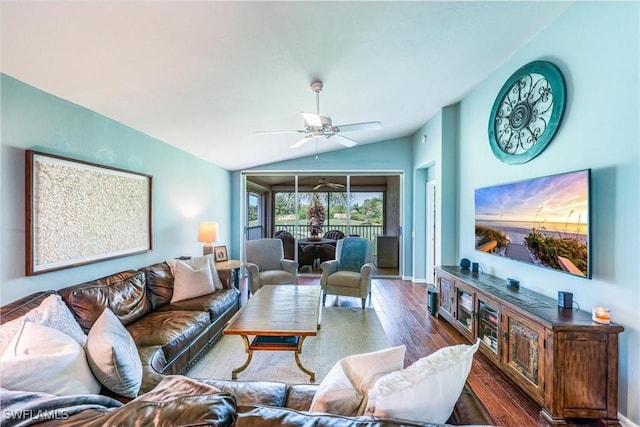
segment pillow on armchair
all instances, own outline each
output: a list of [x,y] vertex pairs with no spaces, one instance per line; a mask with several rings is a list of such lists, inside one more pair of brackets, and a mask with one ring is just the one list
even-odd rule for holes
[[342,270],[360,271],[361,267],[368,262],[368,247],[369,243],[366,239],[356,238],[347,238],[341,241],[341,246],[339,262],[339,269]]

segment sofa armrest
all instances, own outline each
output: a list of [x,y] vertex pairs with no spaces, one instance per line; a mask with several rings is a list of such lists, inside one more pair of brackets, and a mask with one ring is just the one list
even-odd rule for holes
[[234,274],[233,270],[229,269],[224,269],[226,270],[217,270],[218,275],[222,285],[224,289],[229,289],[233,288],[233,274]]
[[254,263],[246,262],[246,266],[248,274],[248,280],[249,290],[251,294],[255,293],[260,287],[259,266]]
[[339,264],[338,260],[329,260],[322,263],[320,267],[321,267],[322,273],[320,283],[323,289],[326,290],[326,281],[329,276],[337,271]]
[[297,280],[298,262],[293,260],[283,259],[282,258],[281,263],[282,269],[290,273],[294,278],[294,284],[297,284]]

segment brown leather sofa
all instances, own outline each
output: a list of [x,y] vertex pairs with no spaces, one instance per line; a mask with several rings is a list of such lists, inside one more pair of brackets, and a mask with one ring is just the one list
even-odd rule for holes
[[162,262],[139,269],[120,272],[103,278],[53,291],[35,293],[2,307],[0,323],[17,318],[37,306],[51,293],[58,293],[70,308],[84,331],[88,332],[107,306],[118,317],[134,339],[143,365],[143,379],[140,394],[147,392],[156,386],[165,375],[181,374],[187,371],[222,333],[224,326],[239,309],[239,292],[232,285],[231,270],[220,270],[219,275],[224,288],[211,294],[174,303],[170,303],[173,292],[173,276],[168,265]]
[[[323,413],[307,413],[317,385],[296,385],[290,386],[276,382],[209,380],[195,380],[181,376],[167,376],[155,389],[125,404],[105,396],[95,395],[61,397],[34,393],[16,392],[0,389],[0,398],[3,402],[4,420],[8,426],[30,424],[42,427],[60,426],[73,427],[135,426],[151,425],[155,426],[202,425],[245,427],[259,427],[308,426],[325,427],[441,426],[441,424],[418,423],[410,420],[366,416],[348,417]],[[493,421],[484,407],[470,389],[465,387],[446,425],[493,425]],[[33,414],[46,413],[39,422],[33,418]]]
[[[66,425],[84,427],[114,425],[174,425],[265,426],[405,426],[425,425],[403,420],[368,417],[345,417],[336,415],[307,413],[318,385],[312,384],[288,385],[278,382],[205,379],[192,380],[175,374],[184,373],[221,334],[225,324],[238,309],[239,293],[232,285],[231,272],[219,271],[224,289],[213,294],[171,304],[173,278],[167,263],[159,263],[137,270],[124,271],[93,281],[57,290],[76,316],[81,326],[88,331],[106,305],[118,316],[134,338],[143,363],[143,383],[139,397],[131,401],[103,389],[103,395],[61,397],[2,390],[3,411],[11,404],[20,409],[11,414],[32,414],[38,402],[51,414],[61,416],[36,424],[40,426]],[[494,425],[493,421],[484,406],[470,388],[466,385],[448,421],[448,425]],[[0,323],[13,320],[39,305],[43,299],[56,291],[35,293],[0,308]],[[203,390],[204,386],[215,387],[219,393]],[[162,388],[168,379],[171,384]]]

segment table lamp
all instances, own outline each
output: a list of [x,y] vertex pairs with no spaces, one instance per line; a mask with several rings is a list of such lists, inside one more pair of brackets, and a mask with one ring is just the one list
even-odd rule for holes
[[218,222],[203,222],[199,224],[197,241],[205,243],[203,247],[203,255],[207,255],[213,253],[213,247],[212,243],[218,240]]

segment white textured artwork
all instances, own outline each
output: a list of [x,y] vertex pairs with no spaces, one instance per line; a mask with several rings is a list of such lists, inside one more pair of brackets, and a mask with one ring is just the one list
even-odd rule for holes
[[150,177],[119,170],[34,153],[32,166],[31,211],[31,229],[32,273],[36,273],[150,250],[151,243],[150,216]]

